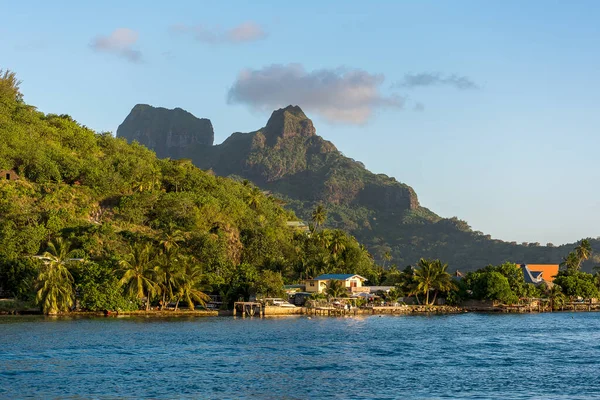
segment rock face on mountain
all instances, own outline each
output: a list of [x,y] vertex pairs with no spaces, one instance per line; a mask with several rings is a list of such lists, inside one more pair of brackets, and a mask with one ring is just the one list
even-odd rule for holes
[[153,107],[149,105],[138,104],[131,111],[122,124],[118,127],[117,136],[124,138],[129,142],[136,141],[154,150],[159,157],[181,158],[188,147],[193,146],[212,146],[214,139],[214,131],[210,120],[197,118],[190,113],[180,108],[170,109]]
[[[289,106],[273,112],[264,128],[248,133],[234,133],[221,144],[209,147],[208,142],[185,140],[186,146],[166,146],[172,139],[176,127],[183,125],[173,114],[167,112],[168,120],[149,123],[142,118],[134,118],[130,115],[120,128],[120,132],[137,132],[137,136],[118,134],[130,140],[135,139],[155,150],[159,155],[174,158],[189,158],[200,168],[211,169],[218,175],[250,180],[263,189],[282,199],[303,219],[310,221],[312,211],[317,203],[324,204],[328,212],[326,225],[348,231],[368,247],[376,259],[381,262],[390,253],[392,257],[391,262],[401,266],[415,262],[420,258],[439,258],[450,265],[451,270],[467,271],[506,261],[521,263],[556,263],[572,249],[565,247],[541,246],[537,243],[529,244],[508,243],[473,230],[466,222],[455,218],[442,218],[419,204],[418,197],[411,187],[383,174],[375,174],[367,170],[363,164],[345,156],[330,142],[318,135],[312,122],[298,106]],[[150,141],[143,136],[151,132]],[[190,116],[181,109],[180,115]],[[212,126],[209,134],[212,142]]]
[[219,145],[213,147],[208,153],[187,154],[201,168],[212,169],[219,175],[239,175],[252,181],[264,188],[298,200],[312,202],[321,202],[334,205],[357,207],[363,206],[387,212],[403,213],[404,211],[419,208],[419,203],[415,192],[410,187],[384,175],[376,175],[366,170],[362,164],[345,156],[330,142],[317,135],[313,123],[298,106],[290,106],[273,112],[265,127],[257,131],[249,133],[236,133]]

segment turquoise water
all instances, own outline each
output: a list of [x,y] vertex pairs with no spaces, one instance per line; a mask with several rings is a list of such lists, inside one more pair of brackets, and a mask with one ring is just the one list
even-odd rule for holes
[[600,313],[555,313],[550,314],[512,315],[469,314],[442,316],[396,316],[349,318],[312,318],[302,317],[267,319],[204,318],[190,319],[101,318],[57,319],[38,317],[0,317],[0,398],[214,398],[299,399],[316,398],[439,399],[454,398],[485,399],[577,399],[600,398]]

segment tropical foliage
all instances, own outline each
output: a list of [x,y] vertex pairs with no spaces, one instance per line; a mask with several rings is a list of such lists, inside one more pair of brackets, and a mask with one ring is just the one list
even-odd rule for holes
[[[188,160],[158,159],[153,152],[138,144],[115,138],[109,133],[97,133],[79,124],[67,115],[44,114],[24,102],[15,73],[2,71],[0,80],[0,170],[15,171],[19,180],[0,179],[0,289],[22,300],[37,300],[45,312],[62,312],[75,306],[91,310],[132,309],[140,306],[146,309],[184,303],[189,307],[208,301],[207,294],[220,296],[225,304],[258,295],[281,295],[281,285],[323,273],[359,273],[376,285],[384,273],[364,247],[352,236],[334,229],[323,229],[327,211],[321,207],[315,215],[319,233],[307,234],[288,226],[288,221],[299,221],[294,213],[283,208],[281,201],[248,182],[215,176],[212,172],[198,169]],[[68,250],[77,249],[77,254],[66,257],[61,243],[68,243]],[[53,255],[43,254],[47,247]]]

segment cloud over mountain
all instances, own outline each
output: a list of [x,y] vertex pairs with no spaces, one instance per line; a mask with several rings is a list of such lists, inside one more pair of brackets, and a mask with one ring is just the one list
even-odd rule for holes
[[415,74],[406,74],[401,82],[396,83],[393,87],[408,88],[412,88],[432,86],[447,86],[462,90],[478,89],[480,87],[469,78],[465,76],[461,76],[454,74],[446,76],[440,73],[419,73]]
[[258,24],[252,21],[248,21],[228,29],[223,29],[219,27],[211,28],[201,25],[190,26],[186,25],[175,25],[170,28],[172,32],[192,35],[197,41],[212,44],[241,44],[261,40],[267,37],[266,31]]
[[304,109],[320,115],[328,121],[355,124],[366,123],[375,109],[388,107],[403,108],[404,100],[397,96],[385,96],[380,92],[380,88],[385,79],[383,75],[369,73],[363,70],[342,68],[307,71],[299,64],[291,64],[283,65],[275,64],[257,70],[247,69],[241,71],[228,93],[228,103],[233,104],[245,104],[253,109],[268,111],[296,103]]
[[131,62],[140,62],[142,58],[141,52],[133,48],[139,37],[139,35],[136,31],[126,28],[116,28],[110,35],[104,36],[100,35],[93,39],[90,46],[94,51],[111,53],[118,56],[126,59]]

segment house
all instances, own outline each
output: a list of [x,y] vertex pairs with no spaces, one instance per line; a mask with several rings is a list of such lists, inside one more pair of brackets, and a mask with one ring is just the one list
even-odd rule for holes
[[20,178],[19,177],[14,170],[0,170],[0,180],[7,180],[12,181],[17,180]]
[[349,292],[353,293],[362,292],[370,293],[369,287],[364,287],[363,284],[367,279],[359,275],[353,274],[325,274],[305,281],[305,288],[306,292],[315,293],[321,293],[325,291],[329,282],[333,280],[342,281]]
[[525,282],[535,284],[540,284],[544,282],[552,282],[559,271],[559,264],[521,264],[520,266],[523,271]]
[[291,228],[300,230],[300,231],[304,232],[308,232],[309,230],[309,226],[303,222],[301,221],[287,221],[286,225]]

